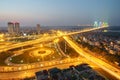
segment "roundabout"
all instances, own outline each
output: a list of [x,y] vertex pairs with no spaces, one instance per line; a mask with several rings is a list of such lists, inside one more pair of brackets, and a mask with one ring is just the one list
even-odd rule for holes
[[44,58],[46,56],[50,55],[54,53],[54,50],[46,48],[39,48],[41,49],[37,49],[30,52],[29,55],[33,57],[40,57]]
[[40,48],[30,48],[25,50],[21,50],[14,53],[18,53],[16,54],[15,54],[9,57],[5,60],[5,63],[8,65],[12,65],[16,66],[26,64],[36,63],[39,62],[52,60],[60,58],[59,54],[55,51],[54,52],[54,48],[44,47]]
[[[20,47],[20,48],[7,51],[0,54],[1,55],[0,58],[2,58],[3,56],[2,62],[4,63],[3,66],[0,66],[0,79],[23,79],[27,77],[31,77],[35,76],[35,72],[36,72],[44,68],[47,69],[49,68],[47,67],[52,67],[57,65],[61,65],[62,63],[67,64],[73,61],[74,60],[67,60],[67,62],[65,58],[65,60],[63,60],[63,56],[61,55],[60,51],[55,43],[51,42],[53,43],[49,42],[51,43],[44,44],[44,46],[40,46],[40,44],[36,44],[29,47]],[[7,78],[6,76],[7,74]]]

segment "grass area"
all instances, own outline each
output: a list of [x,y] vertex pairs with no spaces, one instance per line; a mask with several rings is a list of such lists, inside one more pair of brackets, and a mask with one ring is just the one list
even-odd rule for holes
[[34,57],[29,55],[29,52],[33,51],[32,50],[30,51],[26,51],[22,54],[18,56],[13,57],[11,61],[12,62],[18,64],[25,64],[37,62],[42,61],[50,61],[51,60],[60,58],[60,54],[59,56],[57,52],[54,48],[48,48],[47,46],[47,49],[53,49],[54,51],[54,53],[43,58],[39,56],[35,57],[34,55]]
[[74,49],[70,47],[70,45],[66,42],[65,41],[63,38],[59,43],[60,47],[63,52],[71,57],[72,58],[80,56],[79,55]]
[[23,42],[28,41],[33,39],[25,38],[17,38],[16,39],[12,39],[9,41],[21,42]]
[[13,53],[9,51],[5,52],[0,53],[0,66],[6,66],[5,62],[4,62],[9,56],[13,55]]
[[[11,62],[18,64],[24,64],[37,62],[41,61],[45,60],[43,61],[48,61],[61,58],[61,57],[58,53],[56,49],[54,47],[53,45],[52,47],[53,43],[52,45],[51,43],[51,47],[46,46],[48,45],[44,46],[46,49],[51,49],[55,52],[54,53],[43,58],[39,57],[41,56],[35,57],[31,56],[30,57],[29,52],[31,52],[32,50],[31,48],[31,51],[30,50],[28,51],[24,51],[24,54],[22,54],[18,56],[12,58]],[[5,52],[0,53],[0,66],[7,66],[5,63],[5,61],[6,59],[14,54],[13,51],[18,51],[22,49],[20,48],[16,48]],[[24,48],[24,49],[32,47],[33,46],[26,46],[22,48]],[[44,53],[43,51],[42,53]]]

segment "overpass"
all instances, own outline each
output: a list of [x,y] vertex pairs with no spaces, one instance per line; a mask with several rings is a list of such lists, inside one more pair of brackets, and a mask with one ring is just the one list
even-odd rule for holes
[[58,67],[62,69],[63,67],[63,69],[69,67],[70,65],[74,65],[81,64],[83,60],[85,63],[86,59],[81,59],[81,57],[77,57],[79,58],[68,58],[60,60],[56,60],[48,61],[40,62],[28,64],[22,64],[18,66],[1,66],[0,69],[0,73],[1,71],[0,76],[0,80],[3,79],[3,80],[8,79],[13,80],[13,79],[17,80],[15,79],[19,80],[23,79],[27,77],[30,77],[35,76],[35,72],[42,70],[51,68],[56,67]]
[[[100,27],[98,28],[87,29],[85,30],[79,31],[67,33],[65,33],[58,31],[58,34],[60,35],[56,36],[48,36],[38,39],[30,41],[25,42],[12,45],[6,48],[8,49],[5,50],[9,50],[14,48],[19,47],[30,45],[36,44],[42,42],[51,40],[61,37],[63,37],[66,41],[75,51],[79,53],[79,55],[83,56],[84,57],[88,60],[94,63],[101,68],[107,72],[115,77],[119,80],[120,80],[120,70],[101,60],[95,57],[84,51],[76,44],[75,43],[75,42],[70,39],[68,35],[71,35],[81,33],[92,31],[102,29],[107,27]],[[51,66],[54,66],[59,65],[59,66],[63,65],[63,68],[67,67],[62,64],[66,64],[71,65],[72,61],[74,63],[81,61],[80,60],[79,58],[72,59],[66,58],[67,59],[60,60],[50,61],[37,63],[29,64],[25,64],[18,66],[12,66],[4,67],[0,67],[1,72],[16,72],[29,70],[33,69],[33,70],[37,68],[43,68],[43,67],[47,68]],[[34,73],[36,70],[34,72],[32,71],[30,72]],[[31,74],[33,75],[35,74]]]
[[[63,36],[64,40],[66,40],[67,43],[78,53],[80,53],[78,54],[84,57],[94,63],[107,72],[118,79],[119,80],[120,80],[120,70],[116,68],[108,63],[103,61],[100,59],[96,57],[95,57],[87,52],[85,52],[82,48],[78,47],[80,46],[78,45],[73,41],[72,42],[72,38],[71,40],[69,36]],[[63,34],[65,33],[60,33]]]
[[32,40],[28,41],[15,44],[7,46],[5,46],[1,48],[0,47],[0,52],[7,51],[12,49],[21,47],[35,44],[43,42],[46,42],[51,41],[57,38],[67,35],[71,35],[81,33],[92,31],[101,29],[106,28],[108,27],[96,27],[98,28],[94,28],[86,29],[74,32],[71,32],[63,34],[59,31],[58,30],[58,35],[56,36],[57,35],[49,36],[44,36],[41,38],[34,40]]
[[47,40],[47,42],[52,40],[56,38],[56,36],[51,37],[49,36],[45,37],[47,36],[42,36],[44,37],[34,40],[32,40],[28,41],[15,44],[9,45],[10,46],[5,46],[1,48],[0,47],[0,52],[7,51],[12,49],[21,47],[35,44],[43,42],[46,42]]

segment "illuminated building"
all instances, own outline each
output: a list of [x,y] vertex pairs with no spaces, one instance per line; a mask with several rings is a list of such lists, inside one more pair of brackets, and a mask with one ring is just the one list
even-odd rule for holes
[[37,29],[37,33],[40,34],[40,24],[37,24],[37,28],[35,29]]
[[8,32],[10,36],[12,36],[19,35],[20,31],[20,24],[18,22],[12,23],[13,22],[8,22]]
[[0,34],[0,41],[4,41],[4,34]]
[[14,34],[14,23],[10,22],[8,22],[8,31],[9,35],[13,36]]
[[107,22],[100,22],[102,21],[99,22],[95,21],[94,23],[94,27],[108,27],[109,26]]
[[98,22],[96,20],[94,23],[94,27],[98,27]]
[[102,22],[99,22],[99,27],[102,27]]
[[109,26],[107,22],[103,22],[102,25],[103,26]]
[[20,25],[17,21],[15,24],[14,30],[16,35],[19,35],[20,31]]

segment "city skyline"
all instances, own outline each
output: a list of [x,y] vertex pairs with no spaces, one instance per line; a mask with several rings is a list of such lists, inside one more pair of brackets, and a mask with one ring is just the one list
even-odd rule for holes
[[18,1],[14,0],[1,0],[0,3],[0,11],[1,9],[0,16],[0,26],[7,26],[7,24],[6,23],[10,21],[16,22],[16,21],[20,22],[22,26],[31,26],[35,25],[39,23],[44,26],[74,26],[79,24],[82,25],[89,24],[93,24],[95,20],[96,21],[100,21],[107,22],[111,25],[114,26],[119,26],[120,24],[119,22],[120,18],[119,14],[120,12],[119,8],[120,6],[119,4],[120,2],[119,0],[101,0],[99,1],[95,0],[89,1],[91,0],[43,0],[35,0],[37,1],[29,0],[22,0]]
[[120,80],[120,21],[120,9],[119,11],[120,5],[119,6],[120,0],[0,0],[0,80],[58,80]]

